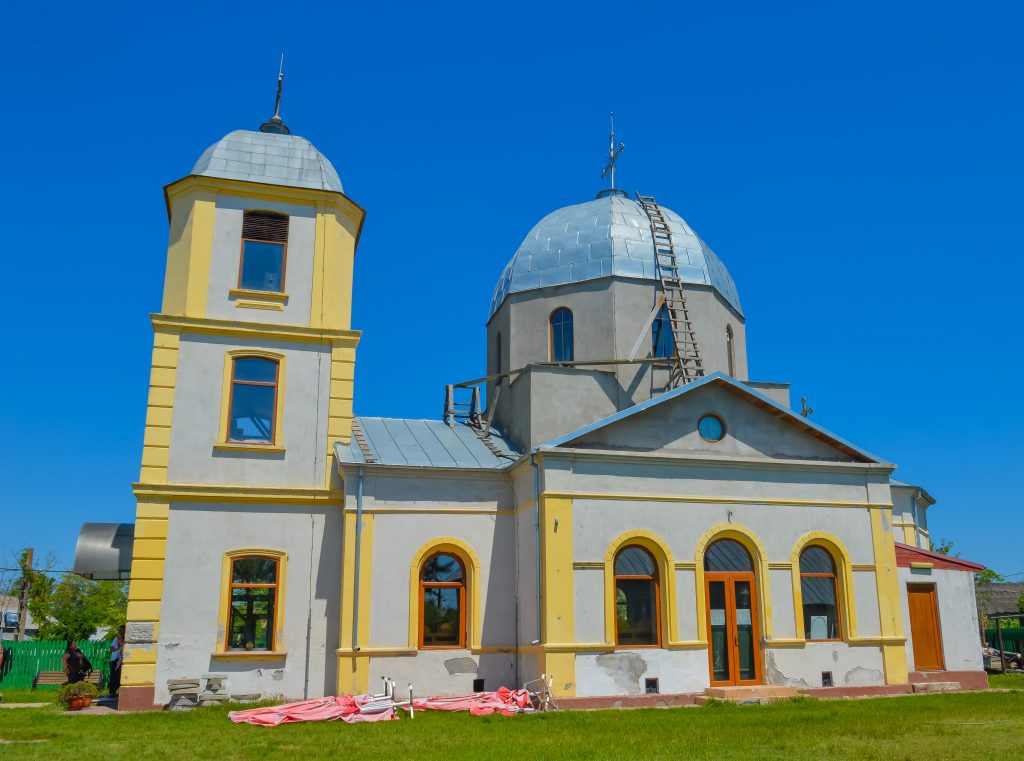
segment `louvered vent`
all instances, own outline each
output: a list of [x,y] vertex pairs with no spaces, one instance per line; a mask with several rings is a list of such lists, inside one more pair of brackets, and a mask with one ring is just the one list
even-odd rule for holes
[[288,223],[289,219],[287,215],[256,211],[244,211],[242,238],[246,239],[282,243],[286,243],[288,236]]

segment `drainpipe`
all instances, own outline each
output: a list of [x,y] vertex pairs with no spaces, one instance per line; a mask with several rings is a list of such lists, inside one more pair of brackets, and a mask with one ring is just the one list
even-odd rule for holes
[[530,456],[534,472],[534,489],[536,514],[535,531],[536,584],[536,606],[537,628],[537,638],[533,644],[540,644],[542,637],[541,604],[541,572],[540,539],[541,528],[540,515],[540,501],[539,468],[536,458],[536,451]]
[[356,504],[355,549],[354,591],[353,628],[352,638],[353,646],[353,651],[358,652],[360,648],[359,643],[359,606],[361,545],[362,523],[362,507],[363,489],[364,467],[358,468]]

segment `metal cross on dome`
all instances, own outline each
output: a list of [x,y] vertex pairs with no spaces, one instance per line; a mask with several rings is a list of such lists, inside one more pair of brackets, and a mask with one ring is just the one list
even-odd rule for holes
[[610,112],[610,119],[611,127],[609,137],[609,143],[608,162],[601,174],[602,179],[610,175],[610,188],[615,189],[615,165],[616,161],[623,151],[625,147],[624,143],[620,143],[617,149],[615,146],[614,112]]

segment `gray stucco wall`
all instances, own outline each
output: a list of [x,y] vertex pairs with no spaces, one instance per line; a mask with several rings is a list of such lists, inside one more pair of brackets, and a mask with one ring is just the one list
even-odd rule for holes
[[[494,355],[501,333],[501,371],[517,370],[535,362],[548,362],[551,358],[549,319],[552,312],[561,306],[573,310],[574,360],[627,360],[641,333],[639,358],[652,357],[653,349],[650,327],[644,328],[656,302],[658,287],[652,282],[618,278],[609,278],[512,294],[490,320],[487,331],[488,373],[496,372],[500,362]],[[508,432],[524,431],[512,437],[524,446],[567,432],[617,410],[626,408],[667,390],[668,370],[643,364],[597,367],[608,378],[595,383],[595,368],[564,369],[549,378],[556,384],[541,394],[534,375],[533,388],[511,379],[513,388],[504,387],[498,399],[495,422]],[[733,373],[739,380],[747,379],[745,321],[709,287],[686,286],[688,307],[699,344],[705,372],[729,372],[726,344],[726,327],[733,331]],[[543,435],[532,433],[522,421],[551,420],[557,414],[560,427],[551,422]],[[493,400],[496,388],[493,381],[487,388],[488,398]],[[573,377],[584,373],[591,377],[589,385]],[[572,397],[571,411],[566,411],[564,399]]]
[[[219,194],[216,203],[207,309],[208,317],[276,324],[308,325],[310,320],[316,214],[315,207],[249,199]],[[288,300],[282,311],[273,310],[238,308],[229,291],[238,287],[240,261],[243,212],[249,209],[272,211],[290,215],[284,285]]]
[[[181,336],[175,395],[174,416],[169,454],[168,481],[172,483],[215,484],[240,484],[266,486],[320,486],[326,467],[326,434],[331,360],[330,349],[311,344],[262,341],[187,334]],[[281,440],[286,452],[226,451],[214,449],[220,434],[222,396],[226,352],[244,348],[260,349],[285,354],[284,387]]]
[[[341,567],[340,563],[341,513],[338,506],[290,505],[286,506],[174,503],[170,511],[156,678],[156,702],[167,702],[166,679],[198,676],[210,672],[228,672],[228,690],[291,698],[314,697],[335,693],[337,663],[334,652],[338,639]],[[269,661],[215,661],[210,655],[221,649],[226,621],[220,621],[219,608],[222,585],[222,561],[225,552],[249,548],[272,549],[288,553],[283,620],[284,636],[275,647],[288,653],[285,659]]]
[[907,584],[931,584],[935,585],[945,671],[978,671],[983,669],[973,573],[963,571],[940,569],[913,569],[900,567],[898,576],[901,588],[901,602],[904,626],[907,636],[907,656],[909,669],[914,670],[915,666],[907,593]]

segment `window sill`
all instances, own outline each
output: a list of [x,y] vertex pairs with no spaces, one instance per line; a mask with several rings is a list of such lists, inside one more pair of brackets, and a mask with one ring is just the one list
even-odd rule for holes
[[288,293],[242,289],[229,289],[229,295],[234,301],[236,308],[246,308],[270,310],[283,311],[289,299]]
[[285,660],[287,656],[287,652],[283,651],[220,651],[211,654],[211,659],[221,661],[260,661]]
[[214,444],[213,450],[218,451],[244,451],[254,453],[278,454],[286,451],[284,446],[269,444],[263,444],[235,442],[221,442]]

